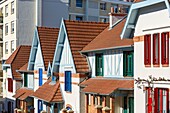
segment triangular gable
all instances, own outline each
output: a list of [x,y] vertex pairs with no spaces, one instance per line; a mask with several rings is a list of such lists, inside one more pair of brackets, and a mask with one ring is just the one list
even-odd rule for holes
[[[40,45],[39,34],[38,36],[37,26],[34,33],[33,42],[32,43],[30,55],[28,65],[28,70],[34,70],[35,62],[37,54],[38,49],[40,49],[40,50],[39,50],[41,55],[39,55],[40,59],[44,59],[42,57],[42,55]],[[43,64],[43,68],[44,66],[44,62],[42,62]]]
[[[68,37],[65,25],[63,18],[60,26],[60,28],[58,38],[58,40],[56,46],[54,57],[53,63],[52,66],[52,72],[59,72],[60,64],[62,57],[62,56],[64,52],[63,53],[64,46],[68,41]],[[76,73],[75,66],[73,59],[72,54],[70,54],[69,59],[71,59],[72,64],[74,72],[75,73]],[[71,50],[69,45],[69,43],[67,47],[68,51],[69,52],[71,53]]]
[[[167,0],[147,0],[145,1],[144,1],[132,4],[128,15],[127,20],[123,29],[121,36],[121,38],[133,38],[134,31],[136,23],[138,16],[139,10],[143,10],[141,9],[152,6],[158,4],[163,3],[164,6],[168,9],[169,13],[170,16],[170,10],[169,1]],[[159,6],[158,8],[160,8]]]

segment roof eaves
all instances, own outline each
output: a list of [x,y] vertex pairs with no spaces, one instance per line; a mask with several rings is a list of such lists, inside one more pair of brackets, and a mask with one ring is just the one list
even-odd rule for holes
[[[133,17],[135,15],[135,17],[134,17],[135,19],[138,13],[138,9],[141,8],[152,5],[163,2],[165,2],[165,4],[169,12],[169,17],[170,15],[170,8],[168,0],[145,0],[147,1],[138,2],[131,5],[130,10],[128,15],[127,20],[124,27],[122,32],[121,35],[121,39],[126,38],[130,38],[129,35],[126,36],[127,29],[131,29],[127,27],[129,26],[128,25],[132,15]],[[135,13],[137,14],[133,14],[134,13]],[[134,11],[135,10],[137,11]]]

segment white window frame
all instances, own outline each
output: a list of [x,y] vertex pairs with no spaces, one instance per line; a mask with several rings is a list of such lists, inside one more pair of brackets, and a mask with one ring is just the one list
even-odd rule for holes
[[8,35],[8,23],[6,23],[5,26],[5,35]]
[[14,14],[14,2],[15,1],[11,2],[11,14]]
[[14,21],[12,21],[11,24],[11,34],[13,34],[15,29],[14,28]]
[[101,2],[100,5],[100,10],[101,10],[105,11],[106,9],[106,5],[107,7],[106,2]]
[[12,40],[11,43],[11,52],[15,51],[14,50],[14,40]]
[[7,18],[8,14],[8,5],[6,5],[5,8],[5,15]]
[[5,42],[5,54],[8,54],[8,42]]

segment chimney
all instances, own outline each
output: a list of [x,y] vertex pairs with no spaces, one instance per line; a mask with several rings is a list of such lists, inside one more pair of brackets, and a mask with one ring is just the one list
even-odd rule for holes
[[111,7],[111,12],[109,14],[109,28],[111,29],[113,25],[114,17],[113,19],[114,9],[115,8]]

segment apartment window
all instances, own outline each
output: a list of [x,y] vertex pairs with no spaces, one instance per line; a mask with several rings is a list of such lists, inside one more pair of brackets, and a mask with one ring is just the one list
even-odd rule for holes
[[160,48],[160,44],[158,43],[160,43],[159,39],[160,41],[159,37],[159,33],[155,34],[153,34],[153,65],[159,65],[160,61],[159,63],[159,55],[160,57],[159,53],[160,54],[159,50]]
[[72,89],[71,86],[72,88],[71,81],[71,71],[65,71],[65,91],[71,92],[72,90]]
[[76,16],[76,20],[78,21],[82,21],[83,19],[83,17],[81,16]]
[[14,21],[12,21],[11,24],[11,32],[13,35],[14,31]]
[[5,8],[5,16],[8,16],[8,5],[6,5]]
[[43,82],[43,69],[41,68],[39,68],[39,86],[42,86]]
[[13,82],[12,78],[8,78],[8,90],[9,92],[13,92]]
[[100,9],[102,10],[106,10],[106,3],[100,3]]
[[8,42],[5,42],[5,53],[8,54]]
[[8,24],[5,24],[5,35],[9,34],[8,33]]
[[11,2],[11,14],[15,13],[14,12],[14,2],[15,1]]
[[118,4],[112,4],[112,6],[114,9],[114,13],[118,13]]
[[103,54],[96,54],[95,58],[96,56],[96,67],[95,65],[96,69],[96,76],[103,76],[104,72],[103,74],[104,70],[103,63]]
[[14,41],[15,40],[11,41],[11,52],[15,51],[14,50]]
[[28,83],[27,84],[28,78],[27,74],[24,74],[24,87],[25,87],[29,86],[27,85]]
[[133,52],[131,51],[126,51],[124,52],[123,53],[123,70],[124,76],[133,77]]
[[151,64],[151,35],[145,35],[144,38],[144,62],[145,66],[150,66]]
[[162,36],[161,39],[161,53],[162,57],[161,55],[161,61],[162,65],[169,65],[169,33],[162,33],[161,36]]
[[168,113],[169,111],[169,89],[165,89],[155,88],[154,91],[154,96],[155,104],[155,108],[154,113]]
[[108,20],[105,18],[100,18],[101,23],[102,22],[106,22]]
[[82,7],[82,0],[76,0],[76,7]]

